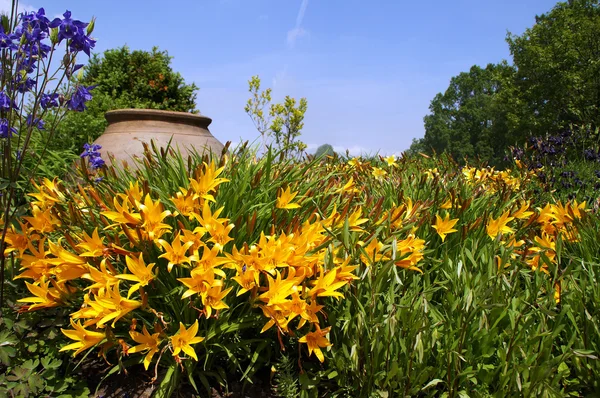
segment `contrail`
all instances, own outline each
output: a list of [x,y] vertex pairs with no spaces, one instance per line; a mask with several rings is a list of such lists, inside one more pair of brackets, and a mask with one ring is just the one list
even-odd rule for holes
[[302,0],[301,6],[299,11],[297,15],[295,27],[287,32],[287,41],[289,48],[293,48],[298,37],[302,37],[307,32],[301,27],[308,4],[308,0]]
[[296,24],[295,28],[298,29],[299,29],[304,17],[306,9],[308,5],[308,0],[302,0],[301,6],[296,20]]

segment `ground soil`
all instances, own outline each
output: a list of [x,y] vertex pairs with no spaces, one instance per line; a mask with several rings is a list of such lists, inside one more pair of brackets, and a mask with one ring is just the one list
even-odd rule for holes
[[[91,360],[82,365],[82,376],[86,378],[93,398],[150,398],[160,384],[165,372],[159,372],[157,381],[153,383],[152,378],[155,372],[147,371],[140,365],[131,366],[126,373],[115,373],[105,378],[106,374],[113,367],[97,360]],[[271,386],[258,380],[254,385],[244,387],[243,383],[231,383],[229,393],[221,388],[212,388],[210,398],[274,398]],[[190,397],[207,397],[206,392],[202,390],[199,396],[190,385],[182,384],[173,397],[177,398]]]

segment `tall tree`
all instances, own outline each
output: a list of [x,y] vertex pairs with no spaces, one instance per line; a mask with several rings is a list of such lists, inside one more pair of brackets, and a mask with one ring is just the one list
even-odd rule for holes
[[504,157],[504,149],[508,140],[512,138],[508,132],[507,116],[499,94],[511,81],[511,77],[514,71],[506,62],[499,64],[489,64],[485,69],[474,65],[469,72],[464,72],[452,78],[448,89],[443,93],[437,94],[430,104],[430,114],[424,117],[425,129],[425,135],[423,139],[413,143],[413,150],[434,151],[438,153],[447,152],[460,162],[467,158],[473,159],[477,157],[487,160],[490,164],[500,164]]
[[516,70],[515,81],[516,92],[512,99],[521,114],[515,114],[519,119],[519,128],[532,135],[542,135],[572,124],[592,123],[598,127],[600,120],[600,0],[570,0],[566,2],[560,2],[548,13],[536,17],[536,25],[526,30],[521,36],[509,34],[507,40]]

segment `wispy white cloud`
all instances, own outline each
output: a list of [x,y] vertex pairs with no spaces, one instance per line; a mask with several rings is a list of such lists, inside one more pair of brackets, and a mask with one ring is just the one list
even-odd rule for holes
[[274,90],[277,88],[278,84],[284,81],[286,77],[288,68],[288,64],[285,64],[283,68],[283,69],[276,73],[272,80],[272,89]]
[[287,36],[287,44],[292,48],[293,48],[298,38],[300,38],[308,35],[308,31],[301,27],[299,27],[288,31]]
[[297,15],[295,27],[287,32],[287,43],[290,48],[294,48],[297,39],[308,35],[309,32],[302,27],[302,23],[305,15],[308,4],[308,0],[302,0],[301,6]]

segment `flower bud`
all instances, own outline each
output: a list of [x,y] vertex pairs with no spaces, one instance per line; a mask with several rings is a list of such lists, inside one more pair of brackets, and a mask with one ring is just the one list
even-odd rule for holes
[[72,61],[69,53],[66,53],[63,57],[62,64],[65,69],[68,69]]
[[93,31],[95,26],[95,22],[96,18],[94,17],[93,16],[90,22],[87,27],[86,34],[88,36],[90,36],[91,35]]
[[59,30],[57,26],[56,28],[54,28],[50,29],[50,39],[52,44],[55,45],[59,43],[59,39],[58,36]]
[[0,22],[5,33],[8,34],[10,29],[10,21],[8,15],[4,14],[2,15],[1,16],[1,22]]

